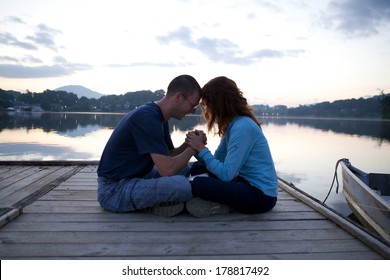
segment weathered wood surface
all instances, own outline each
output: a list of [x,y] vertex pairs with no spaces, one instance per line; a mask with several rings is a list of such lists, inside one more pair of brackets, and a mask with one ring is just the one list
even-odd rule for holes
[[88,165],[80,163],[62,165],[58,164],[48,165],[0,165],[0,203],[1,207],[0,232],[0,259],[7,259],[378,259],[389,258],[386,254],[377,252],[314,209],[299,200],[281,188],[277,205],[271,212],[257,215],[234,213],[227,215],[202,218],[195,218],[185,212],[173,218],[167,218],[141,213],[111,213],[101,209],[96,200],[96,164]]

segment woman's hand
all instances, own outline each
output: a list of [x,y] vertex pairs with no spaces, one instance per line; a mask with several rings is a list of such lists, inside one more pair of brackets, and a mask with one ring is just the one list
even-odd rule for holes
[[205,133],[201,130],[195,130],[195,132],[194,130],[195,134],[200,135],[203,137],[203,141],[204,145],[207,145],[207,137],[206,133]]
[[206,134],[203,131],[197,130],[189,132],[186,135],[185,143],[191,147],[196,153],[200,152],[205,146],[207,143],[207,138]]

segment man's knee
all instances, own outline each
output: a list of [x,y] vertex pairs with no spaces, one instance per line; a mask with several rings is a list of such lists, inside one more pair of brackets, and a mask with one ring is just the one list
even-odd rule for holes
[[192,194],[191,185],[186,177],[181,175],[172,176],[163,178],[160,179],[158,189],[158,194],[160,198],[169,201],[177,200],[183,202],[188,200],[192,198]]

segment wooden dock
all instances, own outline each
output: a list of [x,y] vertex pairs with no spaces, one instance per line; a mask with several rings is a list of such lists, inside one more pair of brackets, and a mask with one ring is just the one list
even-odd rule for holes
[[195,218],[184,212],[175,217],[167,218],[141,213],[110,213],[100,208],[96,200],[97,192],[96,171],[98,162],[0,162],[0,259],[7,259],[184,259],[324,259],[328,260],[349,259],[390,259],[390,248],[360,228],[354,225],[280,179],[278,204],[269,213],[252,215],[233,213],[227,215],[202,218]]

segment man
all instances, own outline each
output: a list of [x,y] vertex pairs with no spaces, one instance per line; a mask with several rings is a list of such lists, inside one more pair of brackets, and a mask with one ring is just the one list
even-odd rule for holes
[[159,101],[146,104],[128,113],[118,124],[114,130],[103,151],[98,169],[98,200],[102,208],[115,212],[125,212],[143,209],[150,209],[152,213],[164,216],[173,216],[181,212],[184,207],[184,202],[192,198],[191,186],[186,177],[178,174],[185,169],[189,169],[187,164],[195,152],[185,142],[179,148],[174,148],[169,131],[168,122],[170,118],[182,119],[188,114],[194,112],[200,100],[201,88],[198,83],[191,75],[181,75],[172,80],[168,87],[166,95]]

